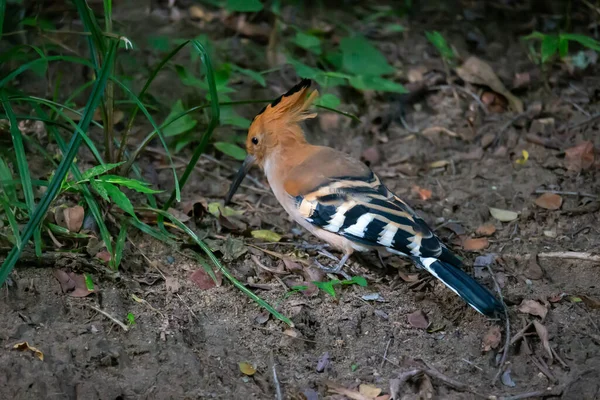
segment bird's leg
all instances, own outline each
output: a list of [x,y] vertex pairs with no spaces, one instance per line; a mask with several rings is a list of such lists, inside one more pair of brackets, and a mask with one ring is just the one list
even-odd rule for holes
[[350,277],[344,272],[342,270],[343,267],[351,255],[351,253],[345,253],[345,255],[340,259],[338,264],[334,267],[326,267],[324,266],[315,259],[314,261],[318,267],[327,273],[335,273],[333,274],[339,273],[345,277],[343,278],[350,279]]

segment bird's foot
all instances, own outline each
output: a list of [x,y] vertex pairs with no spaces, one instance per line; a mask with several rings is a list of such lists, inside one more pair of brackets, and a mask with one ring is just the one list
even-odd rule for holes
[[346,273],[342,270],[343,267],[350,256],[350,254],[345,254],[335,267],[327,267],[321,264],[318,260],[314,259],[314,263],[322,270],[327,273],[339,274],[341,275],[346,279],[351,279],[351,277]]

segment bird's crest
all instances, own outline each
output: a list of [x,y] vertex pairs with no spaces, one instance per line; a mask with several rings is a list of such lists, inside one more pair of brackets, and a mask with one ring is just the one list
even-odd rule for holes
[[307,95],[310,86],[312,82],[308,79],[304,79],[260,111],[255,118],[263,118],[269,121],[278,121],[286,123],[296,123],[303,120],[316,117],[317,114],[308,112],[310,106],[318,96],[318,91],[314,90]]

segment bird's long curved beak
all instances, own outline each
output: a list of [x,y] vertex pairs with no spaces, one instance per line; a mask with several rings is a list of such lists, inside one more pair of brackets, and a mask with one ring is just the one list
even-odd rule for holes
[[247,155],[236,175],[225,198],[225,204],[229,204],[233,196],[237,190],[239,186],[248,172],[254,164],[256,159],[253,155]]

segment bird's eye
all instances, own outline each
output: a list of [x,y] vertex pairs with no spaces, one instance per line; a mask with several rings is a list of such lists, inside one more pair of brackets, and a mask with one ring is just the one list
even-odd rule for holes
[[257,145],[259,141],[257,137],[253,137],[251,140],[254,145]]

